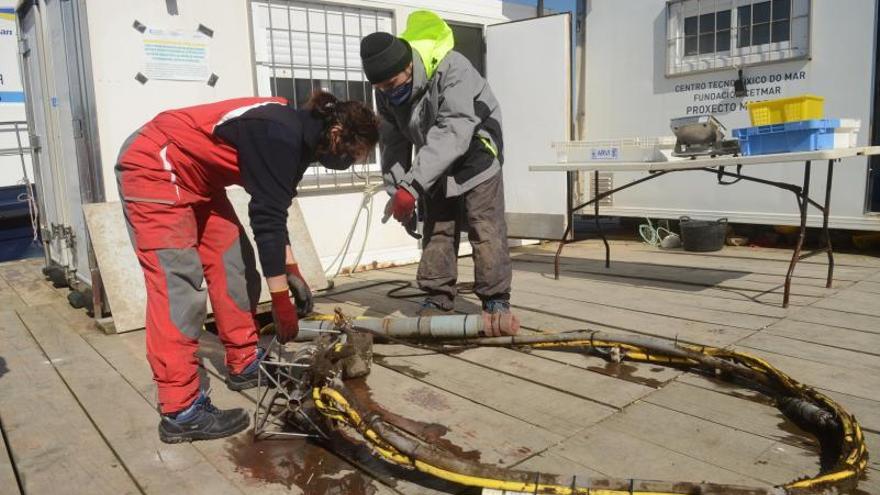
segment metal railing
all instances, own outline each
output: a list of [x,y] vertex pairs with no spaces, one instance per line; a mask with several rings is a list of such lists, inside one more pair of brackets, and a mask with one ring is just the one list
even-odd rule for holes
[[[38,211],[33,181],[28,170],[28,166],[31,161],[31,145],[29,137],[29,129],[26,121],[0,121],[0,166],[5,167],[13,162],[21,168],[21,178],[14,184],[0,184],[0,186],[17,185],[24,186],[25,190],[15,200],[20,203],[27,203],[29,216],[33,231],[33,241],[37,240],[39,236]],[[18,157],[18,161],[10,158],[3,157]]]

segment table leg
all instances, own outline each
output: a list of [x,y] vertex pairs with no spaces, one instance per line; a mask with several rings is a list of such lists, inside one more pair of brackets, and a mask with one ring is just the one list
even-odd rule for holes
[[556,280],[560,279],[559,278],[560,266],[560,259],[562,251],[564,247],[567,242],[568,238],[573,226],[570,221],[564,232],[562,237],[559,242],[558,248],[555,255],[554,262],[554,275]]
[[594,170],[594,182],[593,189],[596,199],[594,203],[594,219],[596,228],[604,244],[605,250],[605,264],[606,268],[610,268],[610,247],[601,225],[599,218],[599,202],[598,198],[599,190],[599,172]]
[[825,202],[823,212],[823,234],[825,238],[826,245],[825,249],[828,257],[828,267],[826,288],[831,288],[833,279],[834,263],[833,250],[828,227],[829,220],[832,185],[833,177],[833,167],[835,160],[829,160],[827,172],[825,196]]
[[567,186],[566,197],[566,218],[567,226],[559,242],[559,245],[554,258],[554,276],[557,281],[559,278],[560,266],[560,259],[562,251],[570,236],[573,232],[573,217],[575,209],[573,208],[572,201],[572,172],[567,172],[566,175]]
[[797,196],[800,213],[800,228],[798,237],[792,258],[785,278],[783,302],[783,308],[787,308],[789,304],[791,281],[795,267],[799,259],[805,238],[806,228],[807,212],[809,204],[809,191],[811,171],[811,161],[806,161],[804,172],[804,180],[803,187]]

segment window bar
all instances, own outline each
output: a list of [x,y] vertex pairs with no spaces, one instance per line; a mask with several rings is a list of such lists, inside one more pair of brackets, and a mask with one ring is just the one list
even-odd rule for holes
[[686,19],[683,5],[682,3],[678,13],[678,21],[680,29],[679,35],[680,35],[679,41],[681,44],[681,52],[683,55],[680,60],[678,64],[679,73],[686,71],[686,65],[684,56],[686,53],[686,48],[687,38],[684,25]]
[[290,56],[289,59],[290,68],[291,92],[294,108],[299,108],[298,98],[296,92],[296,76],[295,72],[293,38],[292,40],[293,28],[293,13],[290,2],[288,0],[287,5],[288,33],[289,51]]
[[788,4],[788,58],[794,57],[794,37],[791,32],[791,26],[794,22],[794,3],[798,0],[791,0]]
[[[329,93],[333,94],[332,76],[330,70],[330,56],[329,33],[328,13],[327,10],[326,5],[322,5],[323,10],[324,30],[325,60],[325,72],[326,70],[328,88],[327,89]],[[330,173],[333,179],[334,188],[339,188],[338,177],[339,175],[338,171],[334,170]]]
[[347,44],[348,40],[346,28],[346,11],[343,7],[341,10],[342,34],[343,64],[344,71],[345,93],[345,97],[346,101],[351,100],[349,85],[349,68],[347,56]]
[[[341,23],[342,41],[343,67],[344,74],[345,100],[351,101],[348,78],[349,68],[348,69],[347,48],[346,23],[346,8],[340,8]],[[353,165],[350,173],[350,177],[352,185],[355,185],[355,177]]]
[[701,53],[702,29],[702,9],[704,0],[698,0],[697,3],[697,65],[699,69],[703,62]]
[[274,36],[272,16],[272,0],[267,0],[267,9],[269,24],[268,36],[270,47],[270,64],[272,92],[272,96],[277,96],[277,85],[275,51],[273,35]]
[[[371,83],[368,82],[364,84],[365,86],[365,99],[368,91],[369,91],[369,96],[371,101],[371,105],[374,112],[378,113],[377,101],[373,92],[373,88]],[[374,10],[373,12],[375,27],[375,31],[379,31],[379,21],[378,10]],[[380,156],[381,152],[378,145],[373,149],[376,150],[376,161],[380,164],[381,169],[381,161]],[[392,30],[396,30],[396,28],[392,21]],[[390,34],[396,34],[394,31]]]
[[[303,4],[305,11],[306,27],[307,47],[308,75],[309,85],[311,89],[311,92],[315,92],[313,75],[312,70],[313,70],[312,49],[310,17],[310,11],[309,4]],[[314,169],[315,183],[316,189],[321,189],[321,173],[320,168],[316,167]]]
[[324,36],[325,52],[326,72],[327,76],[328,92],[332,92],[332,79],[330,69],[330,60],[329,31],[326,6],[323,6],[324,20]]

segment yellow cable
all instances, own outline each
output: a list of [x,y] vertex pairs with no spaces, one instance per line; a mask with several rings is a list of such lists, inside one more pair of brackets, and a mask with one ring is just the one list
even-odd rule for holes
[[[450,471],[410,457],[400,452],[364,423],[359,413],[354,410],[342,394],[330,387],[313,388],[313,398],[320,413],[329,418],[354,428],[379,455],[390,462],[407,467],[412,467],[427,474],[459,484],[506,491],[537,492],[559,495],[678,495],[668,492],[632,491],[574,488],[552,484],[540,484],[485,478]],[[850,446],[846,457],[841,461],[847,468],[783,485],[785,489],[808,489],[823,484],[837,483],[853,478],[858,479],[867,467],[867,451],[860,425],[834,401],[811,388],[801,384],[773,366],[764,359],[741,352],[712,347],[681,344],[684,349],[743,365],[777,383],[787,392],[831,409],[842,425],[844,444]],[[586,347],[618,348],[625,352],[624,359],[640,362],[683,365],[692,367],[701,365],[697,360],[651,352],[640,346],[607,340],[586,339],[581,341],[536,343],[529,346],[534,348]],[[329,315],[318,315],[314,320],[328,320],[336,317]]]

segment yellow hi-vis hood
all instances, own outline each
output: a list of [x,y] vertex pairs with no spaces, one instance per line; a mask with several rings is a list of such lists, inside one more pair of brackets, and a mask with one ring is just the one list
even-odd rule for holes
[[433,12],[425,10],[412,12],[408,17],[406,30],[400,37],[409,43],[413,50],[420,56],[426,71],[427,78],[431,79],[441,61],[454,48],[454,39],[452,30],[443,19]]

